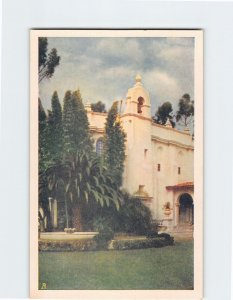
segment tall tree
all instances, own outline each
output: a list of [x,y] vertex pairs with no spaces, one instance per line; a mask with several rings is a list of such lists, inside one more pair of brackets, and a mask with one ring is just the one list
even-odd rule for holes
[[171,119],[173,119],[173,115],[172,113],[173,111],[172,104],[168,101],[159,106],[158,108],[153,119],[155,123],[163,125],[165,125],[167,121],[167,119],[169,119],[173,127],[175,126],[175,122]]
[[64,149],[64,153],[66,157],[72,156],[75,155],[77,148],[76,150],[74,139],[74,119],[73,104],[72,95],[71,91],[67,91],[65,94],[63,104],[63,131]]
[[38,155],[39,161],[39,207],[43,208],[44,216],[42,216],[39,211],[40,222],[44,223],[46,217],[47,219],[47,230],[52,230],[52,224],[49,206],[48,196],[49,197],[48,191],[49,193],[48,186],[47,186],[45,173],[50,164],[50,159],[48,145],[49,140],[48,133],[48,128],[47,117],[40,99],[39,99],[38,103],[39,105],[38,109],[39,131],[39,157]]
[[185,126],[185,127],[192,124],[193,123],[194,111],[194,102],[191,98],[189,94],[184,94],[180,100],[179,99],[178,110],[176,114],[176,121]]
[[89,129],[89,125],[87,116],[86,111],[83,104],[81,95],[79,90],[72,93],[68,90],[65,95],[64,101],[63,112],[63,120],[64,142],[64,152],[70,157],[74,157],[78,151],[84,151],[90,154],[93,150],[93,145]]
[[60,60],[60,56],[57,55],[57,51],[56,48],[51,49],[51,50],[48,54],[48,41],[46,37],[40,37],[39,40],[39,50],[38,48],[39,53],[38,66],[39,82],[40,82],[45,78],[51,78],[55,72],[55,68],[59,65]]
[[63,152],[63,137],[62,118],[62,114],[61,105],[58,96],[57,91],[54,91],[53,96],[52,94],[51,104],[52,110],[48,115],[48,122],[49,146],[49,150],[51,158],[51,160],[55,162],[57,161],[61,161]]
[[47,117],[40,99],[40,97],[38,103],[38,108],[39,134],[39,171],[41,172],[45,170],[49,163],[48,146],[48,134],[47,121]]
[[125,153],[125,144],[126,136],[121,125],[118,114],[118,103],[114,102],[110,110],[109,110],[105,126],[105,132],[104,141],[105,145],[104,156],[105,162],[107,167],[110,171],[112,175],[114,181],[119,188],[122,184],[122,177],[124,169]]
[[91,107],[92,111],[97,112],[104,112],[105,114],[106,110],[105,105],[102,101],[97,101],[99,102],[93,103],[92,102]]
[[81,95],[80,90],[76,90],[72,95],[73,117],[74,126],[73,129],[74,140],[76,148],[79,151],[83,151],[90,154],[93,150],[93,143],[91,137],[89,128],[89,124],[86,111],[84,106],[83,103]]

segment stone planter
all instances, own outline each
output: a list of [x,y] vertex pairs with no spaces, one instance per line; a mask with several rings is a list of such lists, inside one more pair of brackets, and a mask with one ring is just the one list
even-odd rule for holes
[[171,209],[169,208],[165,208],[164,210],[164,214],[167,216],[169,216],[171,213]]

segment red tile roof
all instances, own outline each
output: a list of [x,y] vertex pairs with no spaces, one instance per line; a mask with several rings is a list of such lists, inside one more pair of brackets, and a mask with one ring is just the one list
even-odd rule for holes
[[176,190],[184,188],[192,188],[194,187],[194,183],[192,182],[181,182],[183,183],[179,183],[175,185],[171,186],[167,186],[165,187],[169,190]]

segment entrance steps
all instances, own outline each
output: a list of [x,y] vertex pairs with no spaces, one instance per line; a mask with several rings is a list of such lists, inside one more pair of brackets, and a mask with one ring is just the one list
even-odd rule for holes
[[175,240],[186,239],[188,240],[193,239],[193,225],[188,225],[184,226],[178,226],[173,228],[167,231],[175,238]]

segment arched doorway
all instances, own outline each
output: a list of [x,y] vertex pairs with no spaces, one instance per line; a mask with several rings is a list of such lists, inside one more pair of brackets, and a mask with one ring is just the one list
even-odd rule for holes
[[179,225],[193,225],[194,223],[194,209],[193,200],[190,194],[186,193],[185,193],[181,195],[179,199]]

